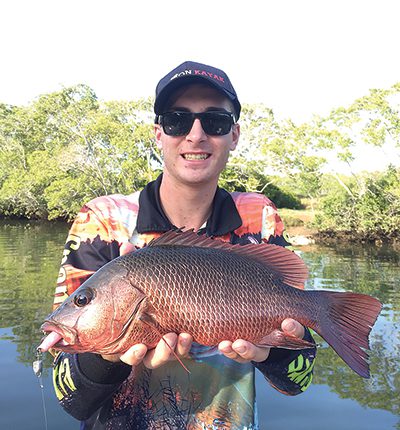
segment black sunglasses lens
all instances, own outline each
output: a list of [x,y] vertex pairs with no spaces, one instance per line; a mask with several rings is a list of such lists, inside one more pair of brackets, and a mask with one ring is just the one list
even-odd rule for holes
[[161,123],[164,131],[167,135],[174,136],[182,136],[189,133],[194,121],[194,117],[191,113],[181,112],[173,112],[162,115],[162,119]]
[[210,135],[219,136],[228,134],[231,129],[233,123],[232,118],[229,114],[224,113],[220,112],[207,112],[202,114],[201,121],[202,127],[205,133]]
[[203,129],[206,134],[216,136],[220,136],[228,134],[230,132],[233,122],[232,114],[221,112],[205,112],[196,114],[188,112],[171,112],[162,115],[160,122],[165,133],[170,136],[182,136],[189,133],[193,125],[195,118],[199,118]]

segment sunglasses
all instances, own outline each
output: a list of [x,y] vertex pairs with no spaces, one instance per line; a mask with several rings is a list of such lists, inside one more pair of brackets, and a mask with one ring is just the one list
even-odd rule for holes
[[173,112],[169,112],[159,115],[157,122],[161,125],[165,134],[171,136],[182,136],[187,135],[190,131],[196,118],[200,120],[202,128],[206,134],[214,136],[220,136],[228,134],[231,130],[232,125],[236,122],[233,114],[229,112],[215,111],[210,111],[198,113],[195,113],[183,111],[175,111]]

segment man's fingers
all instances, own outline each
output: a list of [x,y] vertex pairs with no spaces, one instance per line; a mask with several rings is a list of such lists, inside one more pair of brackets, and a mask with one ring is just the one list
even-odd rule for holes
[[218,347],[219,351],[227,357],[231,359],[235,360],[239,358],[239,355],[233,350],[231,341],[223,341],[219,343]]
[[232,345],[232,349],[238,354],[240,358],[246,361],[253,361],[260,362],[266,360],[269,354],[270,348],[264,347],[259,347],[249,342],[240,339],[235,341]]
[[226,341],[222,341],[219,345],[219,350],[227,357],[240,363],[243,363],[251,361],[264,361],[268,356],[269,352],[269,348],[260,348],[256,346],[251,343],[244,340],[237,340],[234,342]]
[[120,360],[123,362],[132,366],[136,366],[140,364],[145,356],[148,350],[146,346],[143,344],[137,344],[128,349],[125,353],[120,356]]
[[[160,340],[155,348],[149,351],[145,345],[141,344],[135,345],[122,355],[120,356],[120,360],[135,367],[143,361],[144,365],[150,369],[154,369],[175,358],[173,351],[179,356],[184,357],[188,356],[193,340],[191,335],[182,332],[179,336],[174,333],[168,333]],[[245,340],[239,339],[232,343],[231,341],[221,341],[218,347],[221,353],[229,358],[242,363],[252,361],[260,362],[266,360],[270,352],[270,348],[259,347]],[[288,317],[282,323],[281,327],[286,334],[300,338],[303,338],[305,333],[304,327],[297,321]],[[108,359],[115,361],[116,357],[110,357]]]
[[143,360],[145,366],[150,369],[154,369],[162,365],[168,361],[173,355],[177,341],[178,337],[176,333],[168,333],[159,341],[156,347],[148,352]]
[[129,253],[137,249],[136,248],[132,243],[126,242],[122,244],[120,248],[120,255],[124,255]]
[[188,357],[189,353],[193,340],[192,336],[186,333],[182,333],[180,334],[179,334],[175,350],[177,354],[178,355],[182,357]]
[[305,336],[305,331],[304,326],[294,319],[288,318],[282,322],[281,327],[284,332],[289,335],[297,337],[301,339]]
[[219,351],[223,353],[224,355],[228,356],[232,354],[234,356],[238,355],[233,351],[232,346],[232,342],[230,341],[223,341],[219,343],[218,347]]
[[120,360],[130,365],[135,366],[139,365],[142,361],[145,366],[150,369],[155,369],[170,360],[176,359],[173,350],[178,356],[186,357],[189,353],[192,343],[192,336],[185,333],[178,335],[174,333],[168,333],[160,340],[155,348],[150,350],[143,344],[138,344],[133,346],[122,355],[104,356],[104,358],[112,361],[116,361]]

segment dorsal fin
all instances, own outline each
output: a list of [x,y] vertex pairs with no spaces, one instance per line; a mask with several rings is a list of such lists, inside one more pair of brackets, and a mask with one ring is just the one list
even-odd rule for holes
[[286,284],[296,287],[303,286],[308,276],[308,271],[306,266],[302,259],[293,252],[281,246],[263,243],[258,244],[235,245],[216,239],[212,239],[204,235],[198,235],[192,230],[183,231],[181,230],[170,230],[159,237],[151,241],[147,246],[174,246],[195,247],[219,249],[241,255],[259,262],[267,266],[278,277]]

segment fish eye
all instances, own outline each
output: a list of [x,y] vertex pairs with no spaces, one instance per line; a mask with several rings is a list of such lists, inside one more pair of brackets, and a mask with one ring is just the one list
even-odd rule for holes
[[82,307],[88,305],[94,297],[94,293],[92,289],[87,288],[77,293],[74,298],[74,304],[79,307]]

